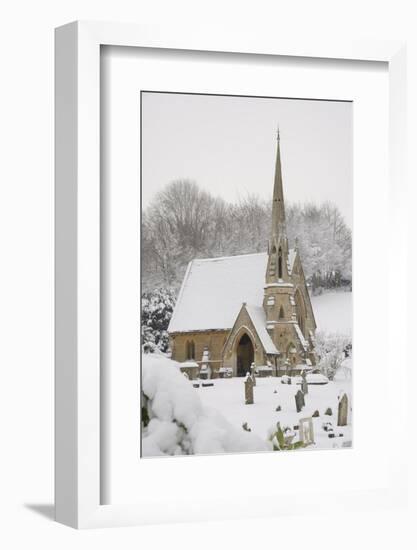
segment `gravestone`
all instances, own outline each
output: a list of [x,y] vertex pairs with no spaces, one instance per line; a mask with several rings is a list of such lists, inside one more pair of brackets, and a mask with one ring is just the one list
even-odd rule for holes
[[297,413],[300,412],[305,405],[304,395],[302,391],[298,390],[295,396],[296,407]]
[[314,443],[314,436],[313,421],[311,417],[308,418],[300,419],[299,424],[299,432],[300,440],[303,444],[308,445]]
[[211,369],[209,361],[210,360],[209,356],[209,352],[207,347],[205,347],[203,352],[201,366],[199,375],[201,379],[205,379],[206,380],[211,378]]
[[331,422],[326,422],[322,424],[322,427],[325,432],[333,432],[333,426]]
[[253,393],[254,382],[252,378],[248,373],[244,383],[245,387],[245,404],[253,404],[254,402],[254,391]]
[[251,376],[253,381],[253,385],[256,386],[256,382],[255,371],[256,367],[254,361],[251,365]]
[[304,394],[308,394],[308,385],[306,380],[304,379],[303,378],[301,385],[301,390],[303,393]]
[[306,378],[306,372],[307,371],[303,370],[301,375],[302,377],[301,389],[304,394],[308,394],[308,384]]
[[346,426],[347,424],[348,412],[348,398],[346,393],[344,393],[339,400],[338,409],[338,418],[337,425],[340,426]]

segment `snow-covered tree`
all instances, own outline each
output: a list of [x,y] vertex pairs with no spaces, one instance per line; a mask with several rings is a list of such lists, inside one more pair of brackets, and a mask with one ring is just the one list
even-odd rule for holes
[[[195,182],[183,180],[170,183],[157,194],[154,200],[144,213],[142,219],[142,282],[145,290],[151,290],[159,285],[178,291],[188,263],[195,258],[212,257],[252,253],[266,251],[271,228],[271,202],[256,195],[247,195],[233,205],[201,189]],[[337,207],[329,202],[319,204],[286,204],[287,232],[290,246],[294,246],[297,238],[305,275],[315,293],[323,289],[351,285],[351,233]]]
[[350,356],[352,348],[352,340],[350,336],[344,334],[334,333],[329,333],[322,331],[317,331],[315,336],[316,344],[315,349],[319,358],[318,367],[324,375],[328,377],[332,381],[337,371],[342,365],[346,358]]
[[169,341],[167,330],[175,304],[175,298],[172,290],[161,288],[154,289],[156,290],[145,292],[142,296],[142,344],[143,348],[146,353],[152,353],[158,350],[164,352],[168,350]]

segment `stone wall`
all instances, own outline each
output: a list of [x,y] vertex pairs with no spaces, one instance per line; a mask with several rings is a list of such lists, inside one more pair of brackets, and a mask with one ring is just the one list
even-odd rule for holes
[[229,333],[229,331],[222,331],[217,331],[198,332],[180,333],[175,333],[170,335],[170,345],[172,352],[172,359],[179,362],[183,362],[188,360],[187,353],[187,342],[193,341],[195,348],[195,355],[194,360],[201,364],[203,353],[206,346],[210,354],[210,366],[212,370],[212,376],[216,377],[216,372],[222,365],[222,353],[223,347]]

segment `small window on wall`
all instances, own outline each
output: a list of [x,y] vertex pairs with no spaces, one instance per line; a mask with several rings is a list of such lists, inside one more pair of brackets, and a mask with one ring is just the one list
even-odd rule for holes
[[283,308],[281,305],[279,312],[279,317],[280,319],[284,319],[285,317],[285,313]]
[[281,280],[282,276],[282,250],[280,246],[278,254],[278,276]]
[[186,346],[186,357],[188,360],[193,359],[195,359],[195,345],[193,341],[187,341]]

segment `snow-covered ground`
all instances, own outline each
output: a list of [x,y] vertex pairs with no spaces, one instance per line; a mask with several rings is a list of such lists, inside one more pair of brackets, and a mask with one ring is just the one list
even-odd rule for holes
[[[301,386],[295,384],[282,384],[279,377],[257,378],[254,390],[254,404],[246,406],[244,398],[244,378],[218,379],[212,381],[215,386],[195,388],[204,406],[214,408],[223,414],[233,426],[240,427],[246,422],[253,433],[266,440],[271,430],[279,420],[282,429],[288,425],[291,429],[298,424],[300,419],[309,417],[318,409],[320,416],[313,419],[315,444],[306,449],[322,449],[341,448],[343,442],[348,442],[352,440],[352,425],[337,428],[338,395],[342,392],[347,392],[350,404],[351,383],[347,380],[331,382],[325,385],[309,385],[308,389],[309,393],[305,397],[305,406],[301,412],[297,413],[294,396]],[[333,424],[335,434],[342,433],[344,437],[330,438],[321,426],[327,421]],[[329,406],[334,414],[330,416],[324,414]],[[281,411],[276,411],[277,406],[281,406]]]
[[317,330],[333,333],[342,333],[352,335],[352,292],[336,291],[330,292],[325,292],[321,295],[311,297],[311,301],[317,325]]
[[[296,428],[302,418],[311,417],[317,410],[320,416],[313,418],[314,436],[315,443],[305,448],[306,450],[339,448],[351,445],[352,437],[350,402],[351,404],[350,381],[343,379],[323,385],[309,385],[305,400],[305,406],[300,412],[296,411],[295,395],[301,386],[295,382],[301,377],[292,377],[292,384],[283,384],[278,377],[257,378],[254,394],[254,404],[245,404],[244,378],[218,379],[204,382],[214,385],[204,387],[201,380],[198,387],[193,386],[197,383],[187,380],[180,370],[180,364],[161,355],[145,354],[143,358],[142,390],[145,396],[141,404],[146,410],[148,419],[144,420],[142,408],[142,421],[145,425],[142,431],[142,456],[153,456],[187,454],[212,454],[240,452],[258,452],[273,451],[270,436],[276,431],[277,421],[283,430],[287,427],[296,432],[294,442],[300,439]],[[338,398],[344,391],[349,397],[348,426],[337,427]],[[330,439],[322,424],[331,422],[336,437]],[[324,414],[329,407],[332,415]],[[244,423],[251,431],[243,430]]]

